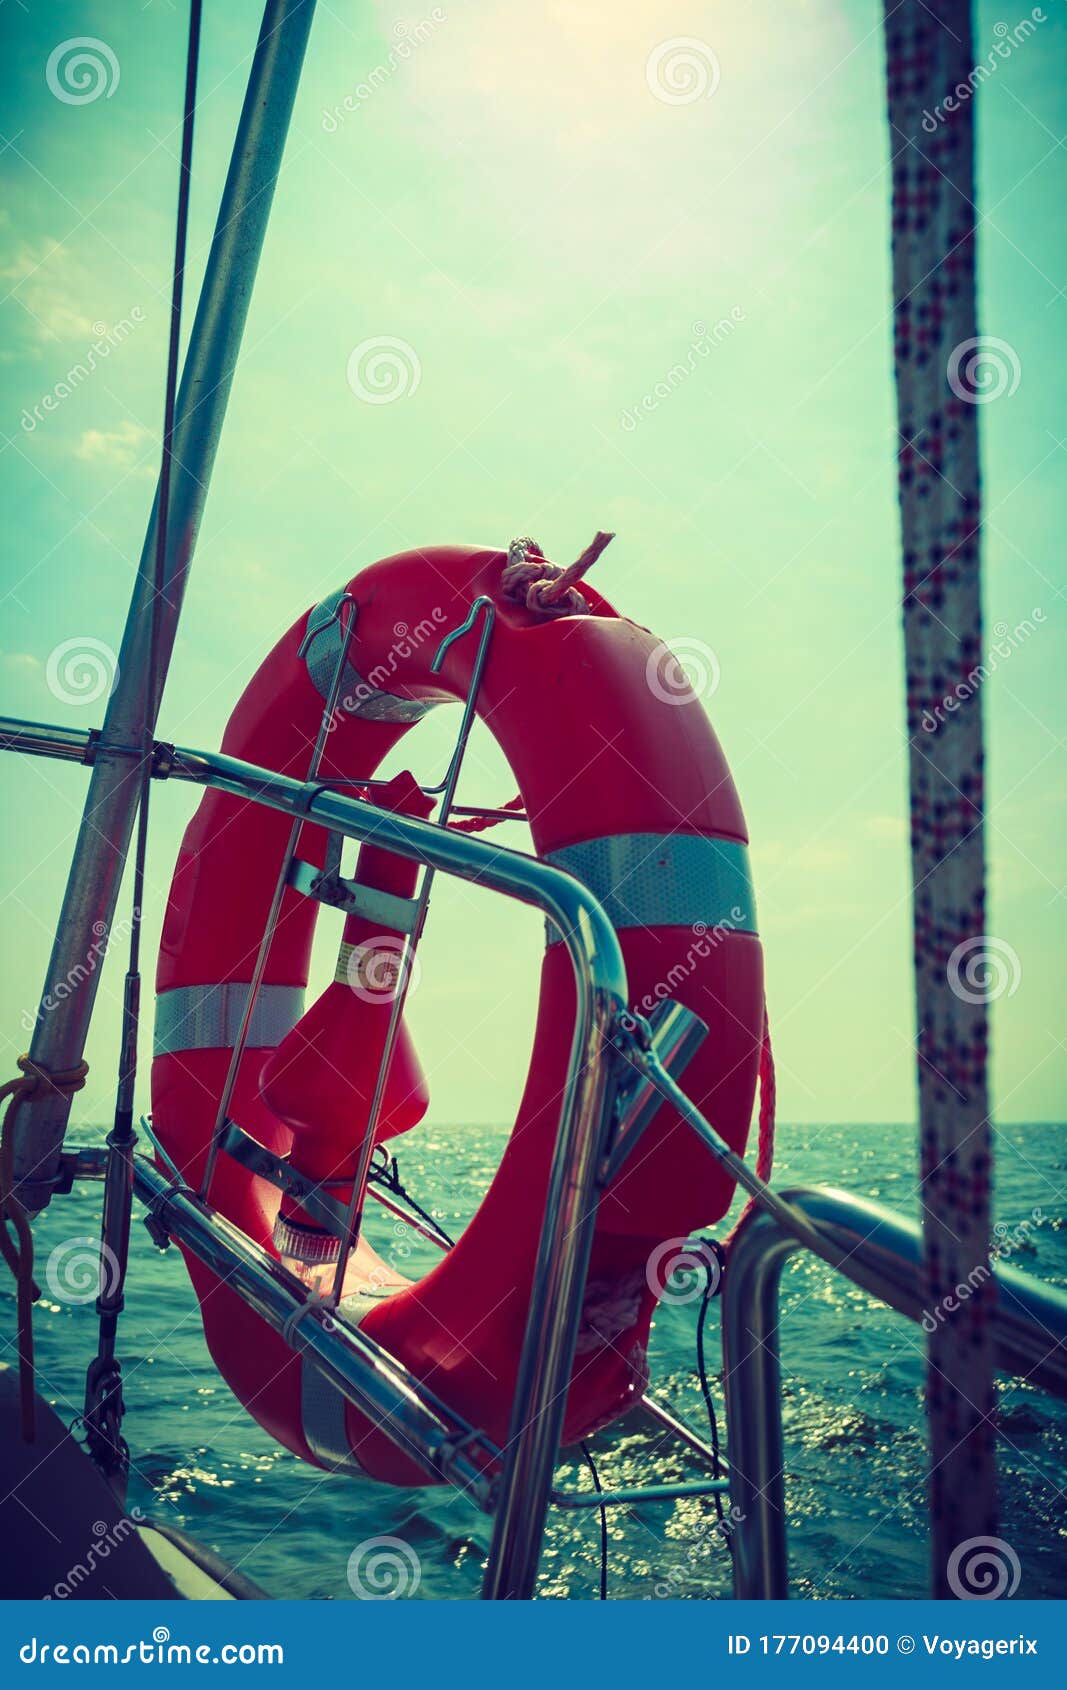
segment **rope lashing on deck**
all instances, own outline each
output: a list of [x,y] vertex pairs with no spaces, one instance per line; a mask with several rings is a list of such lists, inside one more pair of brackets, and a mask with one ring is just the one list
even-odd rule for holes
[[614,533],[599,530],[576,561],[565,569],[546,560],[539,544],[530,537],[520,537],[510,542],[506,566],[501,577],[501,588],[505,595],[538,614],[553,616],[591,614],[591,607],[574,585],[593,565],[614,537]]
[[84,1060],[68,1070],[51,1072],[24,1054],[17,1059],[21,1074],[0,1087],[0,1103],[7,1102],[0,1128],[0,1251],[16,1282],[21,1425],[24,1442],[34,1443],[36,1430],[34,1353],[32,1309],[41,1292],[34,1278],[34,1243],[29,1219],[14,1190],[14,1150],[11,1123],[18,1104],[45,1089],[69,1098],[84,1086],[89,1066]]
[[[945,0],[935,9],[918,0],[886,0],[888,106],[893,160],[893,277],[910,802],[924,1257],[923,1287],[928,1337],[926,1406],[929,1420],[933,1595],[950,1596],[949,1560],[962,1544],[997,1535],[993,1353],[990,1314],[996,1287],[989,1268],[991,1137],[987,1089],[987,1002],[963,972],[962,958],[985,949],[982,702],[975,674],[981,659],[978,414],[985,354],[978,334],[975,284],[974,101],[949,98],[970,76],[973,59],[970,0]],[[930,133],[929,113],[945,114]]]

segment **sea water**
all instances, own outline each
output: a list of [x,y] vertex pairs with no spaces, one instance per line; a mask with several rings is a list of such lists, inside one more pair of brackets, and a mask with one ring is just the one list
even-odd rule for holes
[[[275,1595],[345,1600],[363,1593],[361,1544],[385,1535],[404,1545],[407,1594],[418,1599],[470,1599],[478,1594],[492,1523],[442,1486],[406,1491],[319,1472],[276,1446],[237,1403],[210,1363],[188,1278],[177,1250],[160,1253],[135,1218],[125,1310],[119,1333],[131,1461],[128,1505],[186,1530]],[[795,1257],[784,1273],[781,1302],[784,1443],[791,1577],[794,1594],[823,1598],[919,1596],[925,1592],[927,1552],[921,1330],[811,1258]],[[1062,1502],[1067,1446],[1067,1408],[1026,1382],[999,1380],[1000,1532],[1021,1562],[1020,1597],[1067,1596],[1067,1535]],[[730,1554],[707,1497],[609,1511],[609,1594],[634,1599],[728,1597],[731,1589]],[[996,1130],[996,1213],[1013,1265],[1050,1283],[1067,1284],[1067,1139],[1061,1127],[1015,1125]],[[835,1184],[913,1217],[917,1214],[915,1129],[908,1126],[781,1126],[775,1176],[777,1184]],[[83,1304],[57,1300],[47,1285],[47,1263],[98,1231],[100,1188],[90,1184],[55,1202],[36,1226],[38,1276],[45,1290],[35,1316],[40,1389],[66,1422],[77,1416],[96,1333],[90,1285]],[[503,1151],[505,1128],[426,1125],[402,1143],[402,1176],[410,1189],[454,1236],[475,1208]],[[602,1483],[609,1488],[702,1477],[701,1463],[642,1417],[634,1416],[598,1436],[592,1444]],[[704,1436],[709,1428],[695,1368],[696,1296],[659,1308],[649,1351],[653,1393]],[[599,1594],[600,1525],[597,1511],[554,1512],[541,1558],[540,1596],[585,1600]],[[401,1240],[384,1212],[373,1217],[372,1236],[383,1256],[413,1277],[430,1265],[435,1253],[406,1230]],[[712,1302],[706,1331],[711,1385],[722,1422],[718,1304]],[[560,1484],[584,1488],[592,1482],[584,1464],[572,1459],[558,1469]],[[13,1363],[13,1306],[4,1276],[3,1354]]]

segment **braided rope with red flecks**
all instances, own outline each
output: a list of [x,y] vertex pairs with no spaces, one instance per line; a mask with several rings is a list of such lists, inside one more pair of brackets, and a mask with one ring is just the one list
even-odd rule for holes
[[[996,1534],[992,1343],[988,1319],[995,1289],[988,1272],[991,1135],[987,1099],[987,1011],[980,994],[953,992],[949,965],[954,949],[984,933],[983,762],[980,688],[973,688],[950,714],[938,707],[961,674],[971,673],[981,656],[977,407],[949,376],[962,346],[976,343],[973,99],[946,101],[974,65],[969,0],[886,0],[887,84],[893,163],[893,275],[910,793],[924,1252],[924,1309],[935,1312],[928,1347],[927,1406],[930,1427],[933,1593],[947,1597],[949,1556],[966,1540]],[[951,1295],[961,1283],[975,1289],[963,1300]],[[933,112],[947,112],[929,132]]]
[[517,812],[516,819],[523,818],[524,802],[520,794],[500,806],[500,812],[494,814],[488,812],[450,821],[446,824],[450,829],[467,833],[477,833],[491,829],[507,819],[503,812]]

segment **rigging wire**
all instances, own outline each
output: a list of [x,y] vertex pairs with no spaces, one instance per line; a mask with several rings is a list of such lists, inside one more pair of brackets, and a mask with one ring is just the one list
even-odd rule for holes
[[372,1166],[368,1173],[368,1182],[379,1185],[401,1199],[420,1218],[431,1227],[450,1248],[454,1247],[455,1242],[436,1218],[420,1205],[407,1189],[400,1178],[398,1160],[387,1151],[383,1145],[378,1145],[375,1152],[383,1157],[382,1163]]
[[[134,872],[134,903],[129,967],[132,974],[139,971],[140,927],[148,833],[148,814],[152,767],[152,729],[158,673],[159,606],[165,586],[174,431],[191,180],[192,154],[201,22],[202,0],[190,0],[190,11],[170,319],[164,407],[164,422],[159,489],[151,622],[144,708],[142,782]],[[136,1051],[132,1062],[136,1071]]]
[[132,1196],[128,1167],[132,1146],[140,1009],[140,943],[149,825],[149,802],[153,763],[153,731],[157,699],[160,601],[165,590],[169,508],[188,227],[194,124],[203,0],[190,0],[165,392],[161,465],[157,496],[156,531],[148,651],[144,681],[139,806],[134,859],[129,953],[124,989],[118,1083],[102,1221],[98,1351],[87,1372],[83,1422],[90,1452],[107,1473],[122,1474],[128,1464],[128,1451],[120,1432],[123,1410],[120,1369],[114,1354],[118,1317],[122,1309]]
[[[602,1501],[599,1506],[600,1528],[600,1577],[599,1600],[608,1600],[608,1534],[607,1507]],[[602,1495],[602,1488],[596,1463],[588,1447],[587,1443],[583,1441],[579,1445],[582,1456],[591,1474],[594,1486],[598,1495]]]

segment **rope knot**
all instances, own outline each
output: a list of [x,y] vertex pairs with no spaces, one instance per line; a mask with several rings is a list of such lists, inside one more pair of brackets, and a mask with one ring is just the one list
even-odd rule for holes
[[[0,1251],[16,1282],[22,1428],[24,1441],[31,1443],[35,1440],[35,1402],[32,1306],[41,1293],[33,1275],[34,1256],[33,1237],[27,1213],[15,1193],[14,1150],[11,1123],[18,1104],[43,1090],[69,1097],[83,1087],[89,1068],[84,1060],[66,1070],[51,1071],[25,1053],[16,1060],[21,1073],[0,1088],[0,1101],[7,1101],[0,1130]],[[7,1230],[10,1223],[14,1236]]]
[[72,1096],[84,1086],[88,1071],[88,1063],[83,1060],[69,1069],[53,1071],[33,1061],[27,1052],[17,1057],[17,1065],[22,1074],[22,1080],[10,1082],[11,1091],[7,1086],[3,1088],[3,1095],[16,1095],[21,1099],[29,1098],[43,1088],[61,1096]]
[[549,616],[590,614],[591,607],[574,584],[592,565],[615,535],[599,530],[594,539],[577,560],[566,569],[548,561],[538,543],[528,536],[514,539],[508,547],[507,562],[501,576],[501,588],[506,597],[523,604],[534,613]]

